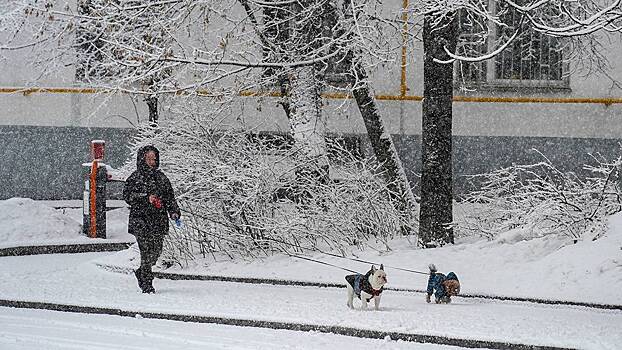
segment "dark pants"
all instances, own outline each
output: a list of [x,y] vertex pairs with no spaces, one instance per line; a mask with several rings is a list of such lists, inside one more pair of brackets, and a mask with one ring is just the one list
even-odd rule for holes
[[139,268],[136,272],[136,276],[141,289],[152,288],[153,275],[152,268],[156,263],[162,251],[164,236],[162,235],[142,235],[136,237],[140,252],[141,258],[141,264]]

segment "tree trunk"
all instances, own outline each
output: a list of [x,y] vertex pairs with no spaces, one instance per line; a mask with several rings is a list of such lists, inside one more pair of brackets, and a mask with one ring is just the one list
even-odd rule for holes
[[434,18],[426,17],[424,21],[423,37],[424,45],[424,98],[422,108],[423,119],[422,124],[422,166],[419,239],[422,246],[427,247],[441,246],[448,243],[454,243],[453,228],[449,225],[453,222],[452,207],[453,194],[452,179],[452,109],[453,87],[453,64],[434,63],[434,57],[443,60],[448,58],[445,48],[455,53],[457,41],[457,20],[455,16],[451,24],[444,20],[438,26],[434,27]]
[[155,95],[149,95],[145,97],[145,101],[148,107],[149,113],[149,124],[153,126],[157,126],[159,117],[158,110],[158,96],[154,94]]
[[[302,188],[307,181],[318,181],[322,183],[327,183],[329,179],[329,165],[326,141],[326,118],[322,115],[320,96],[321,84],[316,69],[313,65],[285,69],[279,68],[266,68],[263,72],[263,77],[269,80],[275,79],[282,95],[280,103],[284,110],[289,122],[297,157],[297,179]],[[299,13],[313,4],[314,0],[304,0],[292,3],[275,1],[273,6],[261,6],[264,21],[263,28],[260,38],[263,44],[263,59],[268,62],[277,62],[304,61],[315,47],[305,47],[309,42],[313,41],[322,28],[313,22],[322,20],[317,18],[309,20],[289,19],[292,14]],[[238,0],[254,25],[259,27],[260,23],[256,17],[249,0]]]
[[328,180],[329,164],[327,154],[326,137],[326,117],[321,114],[319,83],[314,67],[310,65],[296,68],[289,73],[289,122],[294,141],[294,146],[298,152],[300,162],[298,174],[307,179],[308,174],[325,184]]
[[[89,83],[94,79],[100,78],[107,73],[98,69],[103,59],[100,49],[105,43],[99,38],[101,29],[99,25],[94,28],[89,27],[89,22],[83,18],[78,21],[76,32],[76,52],[75,79],[76,83]],[[92,16],[93,5],[91,0],[78,0],[77,5],[77,14],[85,17]]]
[[[327,183],[329,179],[329,165],[326,141],[326,117],[322,115],[320,95],[322,85],[315,65],[311,64],[305,66],[293,67],[287,71],[287,81],[283,82],[280,78],[281,89],[285,83],[286,96],[283,105],[285,111],[289,113],[289,122],[298,156],[297,171],[299,182],[303,183],[309,181]],[[315,50],[319,50],[322,42],[317,40],[322,29],[323,17],[299,18],[298,15],[304,13],[315,6],[315,0],[299,0],[289,5],[289,10],[297,16],[290,20],[289,41],[283,42],[277,41],[285,58],[297,61],[303,61],[313,56]]]
[[416,201],[390,134],[386,131],[373,94],[370,89],[367,83],[367,75],[365,70],[358,61],[355,67],[358,82],[353,89],[353,94],[364,122],[371,145],[377,160],[382,164],[383,174],[388,187],[394,197],[398,199],[398,204],[397,208],[399,211],[408,213],[410,219],[408,226],[404,228],[404,234],[408,234],[412,233],[416,222]]
[[[370,143],[376,158],[382,166],[382,174],[393,199],[398,199],[394,202],[397,210],[408,215],[408,222],[404,228],[402,234],[412,234],[416,229],[416,212],[417,204],[409,182],[398,155],[391,136],[386,130],[373,93],[369,85],[367,73],[361,62],[359,55],[350,47],[341,61],[341,67],[351,67],[353,73],[342,72],[346,76],[351,76],[353,85],[352,92],[364,122]],[[342,20],[352,21],[355,15],[352,1],[344,0],[340,11],[332,12],[336,15],[341,15],[342,19],[335,19],[335,21]]]

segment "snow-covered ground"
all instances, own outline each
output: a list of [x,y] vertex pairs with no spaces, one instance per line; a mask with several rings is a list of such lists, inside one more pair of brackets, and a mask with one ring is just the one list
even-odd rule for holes
[[21,350],[43,349],[48,350],[86,349],[119,350],[155,349],[160,350],[204,350],[209,349],[236,350],[240,349],[271,350],[276,349],[289,350],[346,349],[351,347],[393,350],[456,350],[456,347],[427,344],[416,344],[400,341],[362,339],[337,335],[312,332],[301,332],[192,323],[136,318],[122,318],[114,316],[77,314],[38,310],[12,309],[0,309],[0,323],[3,327],[0,331],[0,349]]
[[[406,239],[397,239],[389,243],[391,251],[380,251],[369,249],[364,251],[352,250],[357,259],[385,265],[389,282],[388,287],[424,290],[427,284],[427,275],[409,273],[390,267],[395,267],[425,272],[429,263],[435,263],[440,272],[454,271],[460,277],[462,293],[561,300],[622,305],[622,212],[610,217],[608,234],[595,241],[587,240],[573,243],[571,238],[564,236],[548,236],[527,240],[520,229],[507,232],[493,241],[482,240],[434,249],[414,249],[413,244]],[[211,256],[189,267],[173,266],[165,271],[186,274],[202,274],[244,277],[258,277],[331,283],[343,283],[346,271],[307,260],[279,255],[253,261],[233,261],[226,259],[215,261]],[[129,249],[98,260],[100,264],[130,268],[137,268],[140,258],[137,249]],[[307,256],[320,261],[365,273],[371,265],[316,253]]]
[[[26,245],[39,245],[100,242],[104,240],[88,238],[82,234],[82,208],[75,208],[82,201],[37,201],[27,198],[13,198],[0,201],[0,248],[12,247]],[[107,211],[107,242],[134,242],[135,238],[127,233],[127,225],[128,209],[124,207]],[[120,201],[115,201],[114,206],[120,206]]]
[[[113,273],[98,266],[103,265],[130,268],[138,263],[136,247],[121,252],[11,257],[0,258],[0,277],[5,283],[0,284],[0,299],[62,303],[74,305],[108,307],[139,312],[156,312],[338,326],[473,339],[588,349],[618,349],[622,341],[622,312],[569,306],[558,306],[459,298],[449,305],[426,304],[422,293],[385,291],[380,311],[347,310],[344,289],[260,285],[220,282],[155,280],[156,295],[140,294],[133,275]],[[461,279],[463,293],[490,294],[616,304],[622,304],[622,214],[611,216],[608,234],[596,241],[584,241],[573,245],[568,239],[548,237],[524,241],[519,231],[510,232],[496,240],[464,243],[438,249],[416,250],[406,240],[391,242],[392,251],[380,253],[371,250],[357,253],[358,258],[385,264],[390,287],[425,289],[427,276],[394,270],[392,266],[425,271],[427,264],[434,261],[442,272],[455,271]],[[60,348],[163,348],[225,348],[333,348],[359,345],[394,349],[409,348],[430,349],[439,347],[398,342],[364,340],[324,334],[268,330],[105,316],[64,314],[55,312],[0,308],[0,348],[17,349]],[[89,241],[80,235],[81,209],[45,209],[46,204],[25,199],[11,199],[0,203],[0,247],[67,242]],[[346,272],[336,268],[290,257],[276,256],[255,262],[206,260],[188,269],[171,268],[167,270],[178,273],[263,277],[341,283]],[[113,228],[113,239],[130,241],[126,228],[127,214],[126,208],[108,212],[108,227]],[[314,259],[363,272],[370,267],[366,264],[315,254]],[[111,337],[98,336],[100,332]]]

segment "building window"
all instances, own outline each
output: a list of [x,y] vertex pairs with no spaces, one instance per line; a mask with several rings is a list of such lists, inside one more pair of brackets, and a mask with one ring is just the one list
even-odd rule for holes
[[[513,89],[522,88],[540,90],[565,90],[569,88],[568,65],[564,60],[564,39],[544,35],[529,28],[529,24],[525,23],[519,28],[521,15],[502,2],[491,1],[490,6],[498,15],[500,20],[508,26],[482,24],[464,12],[460,14],[461,36],[459,40],[458,50],[459,54],[472,57],[493,51],[500,43],[504,43],[519,29],[519,34],[511,44],[503,51],[493,58],[486,61],[470,63],[464,62],[458,62],[456,77],[457,86],[467,88]],[[485,35],[488,25],[492,25],[489,35]]]

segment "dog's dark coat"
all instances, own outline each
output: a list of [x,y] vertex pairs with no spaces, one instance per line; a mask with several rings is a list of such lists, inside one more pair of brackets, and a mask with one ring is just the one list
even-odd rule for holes
[[361,300],[361,290],[372,296],[365,301],[369,302],[374,296],[379,296],[383,290],[383,286],[378,290],[373,289],[368,280],[372,273],[371,270],[364,275],[360,274],[356,274],[350,275],[345,276],[346,281],[351,285],[354,290],[355,295]]

